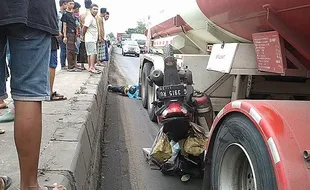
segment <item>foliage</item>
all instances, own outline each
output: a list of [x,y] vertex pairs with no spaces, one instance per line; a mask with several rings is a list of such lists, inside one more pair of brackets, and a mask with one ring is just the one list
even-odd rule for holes
[[146,26],[145,22],[141,21],[138,21],[137,24],[138,25],[134,28],[129,28],[126,30],[126,34],[134,34],[132,33],[144,34],[144,33],[146,30]]

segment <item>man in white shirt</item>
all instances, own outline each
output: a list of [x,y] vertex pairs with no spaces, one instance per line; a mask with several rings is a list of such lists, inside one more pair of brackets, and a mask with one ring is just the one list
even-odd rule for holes
[[92,4],[91,7],[91,14],[89,14],[86,16],[85,21],[82,32],[82,38],[85,42],[86,52],[87,52],[89,68],[89,72],[97,74],[99,73],[95,68],[95,63],[97,52],[98,29],[96,18],[96,16],[98,12],[98,7],[96,4]]

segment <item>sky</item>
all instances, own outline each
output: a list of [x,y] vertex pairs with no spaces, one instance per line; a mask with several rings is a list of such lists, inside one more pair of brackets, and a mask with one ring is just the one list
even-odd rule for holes
[[[142,20],[147,20],[148,15],[156,15],[161,11],[163,6],[166,6],[167,0],[91,0],[99,6],[99,8],[105,7],[109,11],[110,15],[109,23],[107,23],[107,33],[112,32],[116,35],[117,32],[125,32],[129,28],[133,28],[137,26],[137,21]],[[77,3],[78,1],[81,5],[80,14],[85,10],[84,5],[84,0],[76,0]],[[58,0],[55,0],[57,5],[59,10],[59,5]]]

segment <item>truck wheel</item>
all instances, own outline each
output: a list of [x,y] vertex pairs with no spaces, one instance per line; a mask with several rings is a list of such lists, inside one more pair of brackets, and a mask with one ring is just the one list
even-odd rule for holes
[[211,170],[211,185],[213,190],[224,190],[228,189],[235,190],[272,190],[277,189],[276,179],[274,173],[272,163],[266,146],[260,133],[251,121],[246,116],[236,113],[229,116],[223,122],[220,127],[214,143]]
[[[151,121],[156,122],[157,120],[157,118],[155,114],[155,106],[152,104],[155,100],[155,84],[152,85],[154,86],[152,86],[148,84],[148,91],[147,89],[148,95],[147,94],[148,98],[148,113],[151,120]],[[152,67],[150,71],[150,74],[154,69],[154,67]]]
[[148,62],[144,64],[142,72],[141,85],[141,95],[143,107],[146,108],[148,107],[148,99],[147,95],[148,85],[147,77],[149,76],[150,72],[152,66],[151,63]]

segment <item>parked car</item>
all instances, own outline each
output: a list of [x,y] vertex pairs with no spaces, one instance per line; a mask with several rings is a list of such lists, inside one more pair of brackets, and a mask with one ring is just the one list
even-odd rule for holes
[[132,54],[136,56],[137,57],[139,57],[140,53],[140,48],[137,42],[138,41],[132,41],[128,40],[123,42],[125,43],[122,46],[122,55],[125,56],[129,54]]

